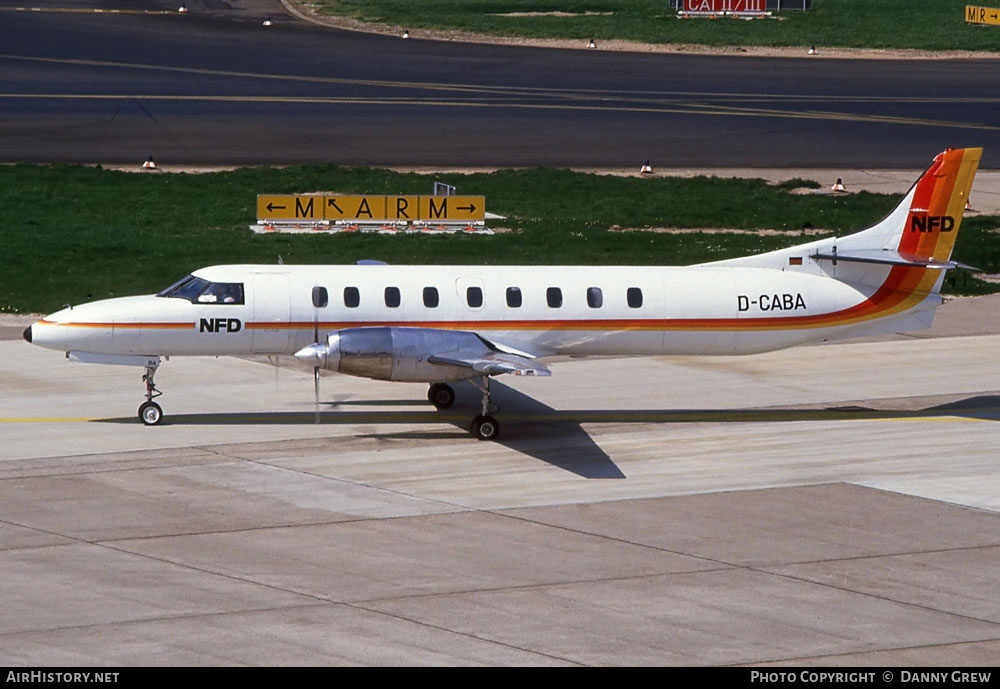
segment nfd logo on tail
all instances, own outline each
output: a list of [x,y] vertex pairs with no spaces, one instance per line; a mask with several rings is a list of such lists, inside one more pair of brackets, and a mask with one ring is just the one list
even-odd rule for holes
[[949,215],[940,216],[932,216],[924,213],[922,214],[911,214],[910,219],[910,232],[951,232],[955,227],[956,222],[954,217]]

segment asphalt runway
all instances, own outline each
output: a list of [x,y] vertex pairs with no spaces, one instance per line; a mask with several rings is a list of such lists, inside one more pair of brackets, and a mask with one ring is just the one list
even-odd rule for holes
[[995,449],[1000,441],[999,334],[968,334],[996,326],[996,298],[949,301],[932,335],[800,348],[761,356],[584,361],[556,364],[550,379],[497,379],[501,442],[477,442],[463,429],[475,410],[476,394],[463,387],[455,410],[437,413],[424,400],[425,387],[325,376],[317,425],[310,372],[229,358],[171,359],[157,374],[167,418],[160,427],[143,427],[134,416],[143,389],[136,369],[75,364],[13,338],[0,342],[0,457],[0,600],[0,662],[9,665],[198,665],[351,664],[628,665],[633,664],[994,665],[1000,656],[1000,606],[992,592],[1000,585],[1000,474]]
[[[984,167],[994,167],[988,151],[1000,149],[1000,96],[995,83],[995,60],[824,60],[620,53],[439,42],[354,33],[318,27],[285,15],[276,1],[190,2],[188,15],[176,15],[174,2],[82,2],[75,12],[17,12],[22,0],[0,0],[0,161],[22,161],[138,164],[151,155],[162,164],[246,164],[312,162],[371,165],[638,167],[647,158],[657,167],[694,166],[924,168],[932,156],[947,147],[984,146]],[[36,0],[29,5],[47,10],[67,6],[58,0]],[[264,14],[275,16],[274,27],[260,26]],[[99,8],[117,9],[117,13],[86,11]]]

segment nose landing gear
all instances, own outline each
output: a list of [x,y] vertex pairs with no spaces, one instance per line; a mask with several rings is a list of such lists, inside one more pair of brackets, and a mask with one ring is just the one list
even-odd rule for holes
[[146,387],[146,401],[138,407],[138,418],[146,425],[156,425],[162,420],[163,414],[162,409],[153,399],[162,395],[162,392],[155,387],[154,376],[160,362],[154,363],[149,363],[145,366],[146,372],[142,377]]

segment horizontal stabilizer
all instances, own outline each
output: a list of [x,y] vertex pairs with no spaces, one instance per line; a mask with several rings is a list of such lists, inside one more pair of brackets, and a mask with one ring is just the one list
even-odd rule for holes
[[879,249],[844,251],[837,251],[835,247],[832,252],[817,252],[809,256],[815,260],[823,260],[896,265],[942,269],[965,268],[963,269],[979,270],[971,266],[952,260],[942,261],[936,260],[932,257],[925,258],[914,255],[892,250]]

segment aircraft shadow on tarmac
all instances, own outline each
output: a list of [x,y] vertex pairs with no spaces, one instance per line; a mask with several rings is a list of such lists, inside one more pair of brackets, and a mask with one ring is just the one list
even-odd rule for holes
[[[988,421],[1000,421],[1000,395],[980,395],[920,409],[876,408],[856,405],[818,408],[698,409],[677,409],[557,410],[494,379],[491,385],[494,403],[501,407],[497,415],[502,427],[502,435],[495,443],[585,478],[627,478],[623,472],[582,427],[582,423],[767,423],[814,421],[916,419],[947,416]],[[455,406],[448,410],[405,411],[398,407],[428,407],[426,400],[347,400],[322,402],[316,411],[182,414],[165,416],[163,425],[182,425],[395,424],[452,424],[456,431],[413,431],[367,434],[363,437],[431,440],[468,438],[468,426],[478,410],[479,394],[472,386],[457,385]],[[100,419],[103,423],[140,423],[135,417]],[[392,407],[396,410],[350,410],[351,407]]]

